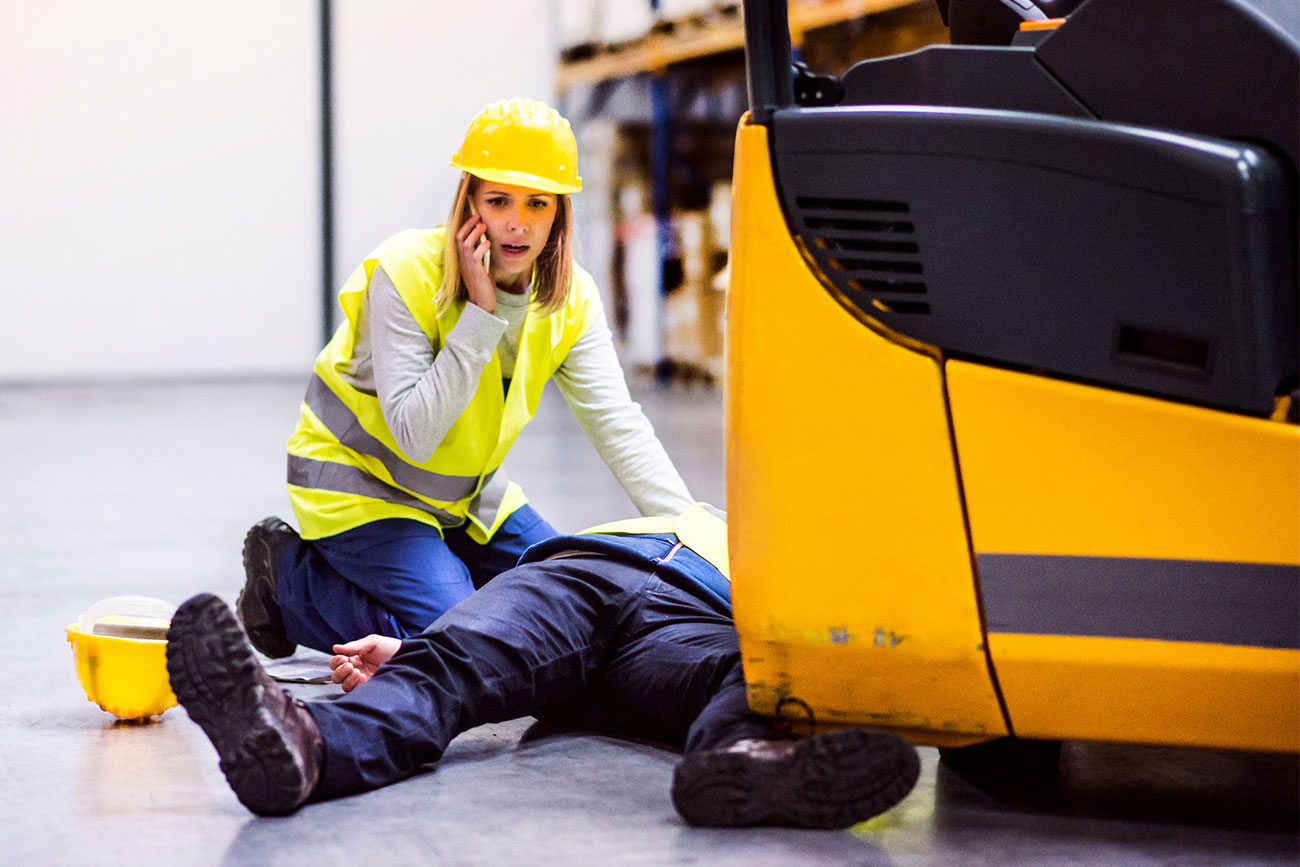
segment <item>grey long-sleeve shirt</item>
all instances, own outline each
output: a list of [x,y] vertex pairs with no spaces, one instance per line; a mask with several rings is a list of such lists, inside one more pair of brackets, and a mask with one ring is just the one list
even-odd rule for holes
[[[497,291],[497,316],[468,303],[444,347],[436,353],[381,266],[375,269],[366,295],[350,371],[344,374],[355,387],[376,393],[386,422],[401,450],[414,461],[427,460],[472,398],[483,369],[497,350],[503,372],[513,370],[528,304],[528,295]],[[574,344],[553,378],[578,422],[611,472],[643,515],[677,515],[693,504],[691,495],[638,404],[631,399],[602,308],[585,333]]]

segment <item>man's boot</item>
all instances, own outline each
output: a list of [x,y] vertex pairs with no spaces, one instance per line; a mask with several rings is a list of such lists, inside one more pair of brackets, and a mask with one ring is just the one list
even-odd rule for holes
[[880,730],[852,729],[819,734],[800,740],[745,739],[725,748],[687,754],[675,770],[671,797],[680,814],[691,824],[716,827],[771,825],[816,828],[842,828],[870,818],[893,807],[909,793],[919,776],[919,761],[915,748],[900,736]]
[[175,612],[167,636],[166,660],[171,686],[180,704],[211,740],[219,755],[221,768],[240,801],[253,812],[265,815],[283,815],[294,811],[306,801],[319,780],[324,747],[322,734],[304,703],[282,688],[263,670],[235,616],[222,600],[212,594],[200,594],[184,602]]

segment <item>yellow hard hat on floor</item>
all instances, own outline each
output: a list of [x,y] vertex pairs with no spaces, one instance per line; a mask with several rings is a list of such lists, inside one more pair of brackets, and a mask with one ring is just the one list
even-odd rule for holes
[[566,194],[580,191],[581,179],[577,173],[577,150],[575,138],[567,120],[545,103],[527,98],[514,98],[492,103],[479,112],[469,125],[463,143],[451,159],[451,165],[485,180],[529,187],[556,194]]
[[118,596],[103,600],[92,606],[75,622],[66,626],[66,637],[72,647],[77,676],[89,700],[104,710],[122,719],[142,720],[160,714],[178,702],[171,689],[166,664],[166,635],[174,606],[161,600],[139,596]]

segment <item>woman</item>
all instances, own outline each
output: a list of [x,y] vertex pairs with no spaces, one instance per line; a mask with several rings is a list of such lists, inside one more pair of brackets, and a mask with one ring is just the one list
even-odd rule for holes
[[288,656],[298,643],[328,652],[336,644],[372,633],[401,638],[422,630],[453,604],[514,563],[528,546],[555,534],[500,467],[520,430],[535,414],[543,386],[552,377],[600,455],[643,515],[675,515],[691,505],[692,498],[638,405],[630,399],[594,281],[572,261],[573,220],[568,195],[580,189],[574,137],[566,120],[540,101],[517,99],[490,104],[474,118],[451,164],[463,171],[446,226],[398,233],[373,251],[340,290],[339,302],[347,318],[318,357],[296,429],[289,441],[289,492],[301,534],[277,518],[267,518],[249,530],[244,547],[246,582],[236,608],[255,648],[271,657]]

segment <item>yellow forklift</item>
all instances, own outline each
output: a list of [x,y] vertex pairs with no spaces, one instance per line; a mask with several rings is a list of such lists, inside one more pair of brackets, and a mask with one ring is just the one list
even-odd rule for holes
[[953,748],[1001,738],[1107,741],[1289,752],[1300,751],[1300,429],[1297,425],[1297,167],[1300,163],[1300,23],[1290,0],[938,0],[953,43],[856,63],[841,76],[817,75],[793,60],[785,2],[744,2],[750,108],[737,133],[728,313],[727,492],[734,605],[752,708],[799,724],[887,726],[920,743]]

